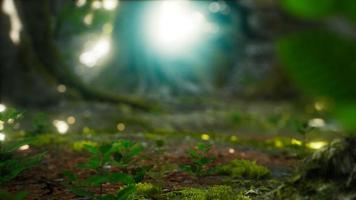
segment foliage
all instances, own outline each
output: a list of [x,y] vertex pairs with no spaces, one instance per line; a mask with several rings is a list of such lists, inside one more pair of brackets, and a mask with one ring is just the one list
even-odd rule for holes
[[3,190],[0,190],[0,200],[21,200],[25,199],[26,195],[27,195],[26,192],[18,192],[14,194]]
[[222,174],[228,175],[234,177],[243,178],[256,179],[260,179],[265,178],[270,176],[270,170],[267,168],[263,166],[259,165],[254,161],[242,160],[237,159],[231,161],[227,164],[220,166],[218,170],[219,173]]
[[[30,139],[23,139],[19,140],[5,141],[0,141],[0,186],[12,180],[25,170],[33,167],[39,164],[42,159],[44,154],[39,154],[31,156],[23,157],[25,156],[19,156],[16,152],[21,146],[30,144],[33,141]],[[13,108],[9,108],[4,112],[0,112],[0,120],[8,123],[12,125],[15,119],[19,119],[23,114]],[[26,194],[25,192],[18,192],[14,194],[10,193],[0,189],[0,199],[13,200],[21,200],[25,198]]]
[[185,171],[198,177],[203,176],[210,175],[215,172],[215,168],[213,166],[212,168],[212,163],[216,160],[215,156],[210,155],[211,145],[202,143],[198,143],[195,147],[188,150],[187,154],[190,160],[190,164],[185,164],[180,166],[181,170]]
[[130,195],[129,200],[136,200],[153,199],[157,199],[157,197],[161,192],[161,188],[158,187],[150,183],[137,183],[136,186],[136,191],[134,194]]
[[174,191],[167,194],[165,196],[163,199],[172,200],[203,200],[222,200],[220,199],[229,200],[249,200],[250,198],[240,193],[241,194],[235,194],[230,186],[220,185],[216,185],[218,186],[213,186],[206,189],[192,188],[186,188],[178,191]]
[[[316,97],[325,97],[335,101],[334,114],[345,126],[348,131],[356,130],[356,122],[355,109],[356,92],[354,74],[356,74],[356,63],[354,57],[356,54],[356,40],[348,34],[341,31],[330,31],[330,29],[314,28],[283,37],[278,41],[278,54],[287,72],[301,90],[306,92],[309,96]],[[321,19],[308,16],[339,15],[349,18],[351,23],[346,22],[346,26],[352,27],[356,19],[356,2],[351,0],[319,0],[315,1],[299,0],[284,0],[282,4],[291,14],[302,16],[306,19]]]
[[52,133],[54,130],[52,125],[48,117],[45,113],[39,113],[35,115],[32,122],[32,129],[30,132],[31,135],[35,135],[48,133]]
[[[93,172],[91,175],[83,179],[79,177],[74,173],[69,171],[64,172],[68,181],[67,185],[73,193],[79,196],[89,197],[95,199],[126,199],[136,191],[135,183],[142,181],[146,172],[149,167],[139,167],[132,169],[132,173],[129,173],[129,167],[132,167],[135,158],[141,153],[142,149],[139,145],[131,141],[125,140],[121,140],[110,144],[105,144],[98,146],[84,145],[84,149],[88,151],[92,156],[84,163],[78,165],[79,168]],[[103,185],[107,183],[115,184],[119,183],[125,186],[114,195],[108,194],[103,195]],[[97,196],[89,189],[90,187],[99,188],[100,192]],[[115,172],[109,169],[112,167],[117,167],[120,172]]]

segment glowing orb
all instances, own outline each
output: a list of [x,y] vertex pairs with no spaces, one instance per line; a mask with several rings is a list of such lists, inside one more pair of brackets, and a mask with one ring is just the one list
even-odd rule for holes
[[62,134],[66,134],[69,128],[68,124],[65,121],[55,120],[54,119],[53,124],[56,128],[59,133]]
[[153,44],[162,49],[169,51],[175,51],[188,46],[195,42],[201,37],[203,32],[206,25],[206,21],[203,14],[195,10],[188,5],[189,1],[184,1],[173,0],[169,1],[163,1],[160,5],[157,11],[152,14],[150,22],[148,28],[149,32],[148,35]]
[[96,42],[92,47],[82,53],[79,58],[80,62],[88,67],[93,67],[106,55],[110,52],[111,47],[109,38],[102,38]]
[[0,104],[0,112],[4,112],[6,110],[6,106],[4,104]]
[[7,136],[3,133],[0,133],[0,141],[4,141],[6,137]]

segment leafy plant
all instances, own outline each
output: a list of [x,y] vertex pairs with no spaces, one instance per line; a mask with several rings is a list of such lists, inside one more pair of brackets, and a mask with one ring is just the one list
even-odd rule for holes
[[[17,154],[16,152],[21,146],[29,144],[34,140],[28,139],[21,140],[5,141],[0,141],[0,186],[12,180],[25,170],[33,167],[39,164],[42,159],[44,154],[39,154],[31,156],[24,157]],[[14,120],[19,119],[23,114],[13,108],[9,108],[4,112],[0,113],[0,120],[4,122],[4,121],[11,125],[14,123]],[[24,199],[26,193],[20,192],[13,194],[9,193],[3,190],[0,190],[0,199],[12,200],[17,200]]]
[[190,160],[189,164],[180,165],[181,170],[185,171],[198,177],[213,174],[215,171],[215,167],[212,166],[212,163],[216,160],[215,156],[210,155],[211,145],[202,143],[198,143],[195,147],[188,150],[187,154]]
[[233,177],[242,178],[259,179],[269,177],[270,175],[270,170],[267,168],[263,166],[259,165],[254,161],[236,159],[231,161],[227,164],[223,165],[218,168],[218,172],[221,174],[228,175]]
[[[142,150],[141,146],[131,141],[126,140],[122,140],[111,144],[106,144],[98,146],[84,145],[84,149],[88,151],[91,155],[87,161],[78,165],[79,169],[88,170],[92,172],[90,176],[83,178],[78,177],[75,173],[68,171],[64,173],[68,180],[67,185],[73,193],[79,196],[88,197],[92,199],[103,199],[107,200],[114,199],[126,199],[137,190],[135,184],[141,181],[149,167],[138,167],[134,168],[132,165],[136,156],[140,154]],[[115,194],[104,194],[103,187],[105,183],[116,184],[120,183],[124,186]],[[98,195],[93,192],[94,187],[100,191]],[[113,171],[110,167],[116,167],[120,172]],[[129,170],[130,166],[134,169]]]
[[0,200],[21,200],[25,199],[26,195],[27,195],[26,192],[18,192],[14,194],[3,190],[0,190]]
[[53,127],[48,117],[45,113],[39,113],[35,115],[32,121],[32,129],[30,132],[31,135],[37,135],[39,134],[50,133],[54,131]]

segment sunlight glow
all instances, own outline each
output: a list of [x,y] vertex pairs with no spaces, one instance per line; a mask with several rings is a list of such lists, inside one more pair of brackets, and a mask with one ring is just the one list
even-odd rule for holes
[[229,152],[230,154],[234,154],[235,153],[235,149],[231,148],[229,148]]
[[1,132],[0,135],[0,141],[4,141],[6,139],[6,135],[5,134]]
[[314,141],[316,142],[311,142],[306,145],[308,148],[318,150],[316,149],[320,149],[326,146],[328,143],[324,141]]
[[19,150],[24,151],[29,149],[31,147],[27,144],[25,145],[23,145],[19,147]]
[[97,41],[93,47],[85,51],[81,54],[79,58],[80,62],[88,67],[93,67],[104,57],[109,53],[111,48],[110,39],[108,38],[102,38],[98,41]]
[[95,9],[100,9],[102,6],[102,2],[98,0],[94,0],[91,5],[92,8]]
[[202,134],[201,137],[201,139],[206,141],[210,139],[210,136],[207,134]]
[[60,93],[65,93],[66,91],[67,90],[65,85],[61,84],[57,86],[57,91]]
[[4,122],[0,120],[0,131],[4,130]]
[[62,134],[66,134],[69,128],[68,124],[65,121],[55,120],[54,119],[53,124],[56,128],[59,133]]
[[126,127],[124,123],[118,123],[116,128],[117,128],[118,131],[124,131]]
[[6,110],[6,106],[4,104],[0,104],[0,112],[4,112]]
[[10,38],[14,44],[18,44],[20,41],[20,33],[22,29],[22,24],[19,18],[14,2],[14,0],[4,0],[3,2],[2,9],[3,7],[3,12],[9,16],[10,18],[11,29],[9,33],[10,37]]
[[84,6],[86,4],[86,0],[77,0],[76,3],[77,6],[80,7]]
[[90,14],[85,15],[83,19],[84,24],[88,25],[88,26],[92,24],[94,16],[93,13],[88,13]]
[[181,48],[186,47],[192,43],[197,41],[201,37],[207,23],[205,17],[202,13],[193,10],[189,5],[190,2],[182,0],[181,1],[175,0],[169,1],[163,1],[160,5],[158,10],[152,14],[152,18],[150,23],[148,27],[149,35],[154,45],[158,45],[158,47],[168,51],[174,51]]
[[303,142],[300,140],[293,138],[291,140],[291,144],[294,145],[301,146]]
[[104,9],[109,10],[113,10],[117,7],[119,2],[117,1],[119,0],[103,0],[103,5]]
[[309,120],[308,125],[311,127],[317,128],[321,128],[325,126],[326,125],[324,120],[320,118],[316,118]]
[[67,123],[71,125],[76,123],[76,118],[73,116],[69,116],[67,119]]

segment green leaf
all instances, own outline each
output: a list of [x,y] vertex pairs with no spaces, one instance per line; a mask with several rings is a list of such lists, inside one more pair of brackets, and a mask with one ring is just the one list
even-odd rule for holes
[[117,183],[119,182],[125,184],[130,184],[134,183],[134,179],[129,175],[124,173],[112,173],[110,176],[110,182],[113,183]]
[[136,190],[136,189],[135,185],[131,185],[127,186],[119,191],[117,195],[116,194],[117,200],[124,200],[128,199],[130,195],[134,193]]
[[283,65],[291,78],[302,91],[313,97],[328,97],[338,101],[345,101],[356,100],[356,81],[355,77],[356,71],[356,62],[355,58],[356,52],[356,40],[345,38],[329,32],[321,30],[317,31],[309,31],[295,34],[281,39],[278,43],[278,54]]
[[329,16],[334,13],[336,6],[339,2],[335,0],[282,0],[281,3],[282,7],[289,12],[294,15],[305,19],[313,19],[311,20],[320,19]]
[[27,195],[27,192],[23,192],[22,190],[22,192],[10,193],[4,190],[0,190],[0,200],[24,200]]
[[63,175],[71,182],[73,182],[77,180],[77,178],[76,174],[75,174],[71,171],[66,170],[66,171],[63,172]]
[[85,149],[85,150],[93,154],[97,154],[99,152],[98,147],[92,145],[86,144],[82,147]]
[[110,182],[111,178],[109,175],[94,175],[90,176],[83,181],[89,185],[94,186],[100,186],[102,184]]

